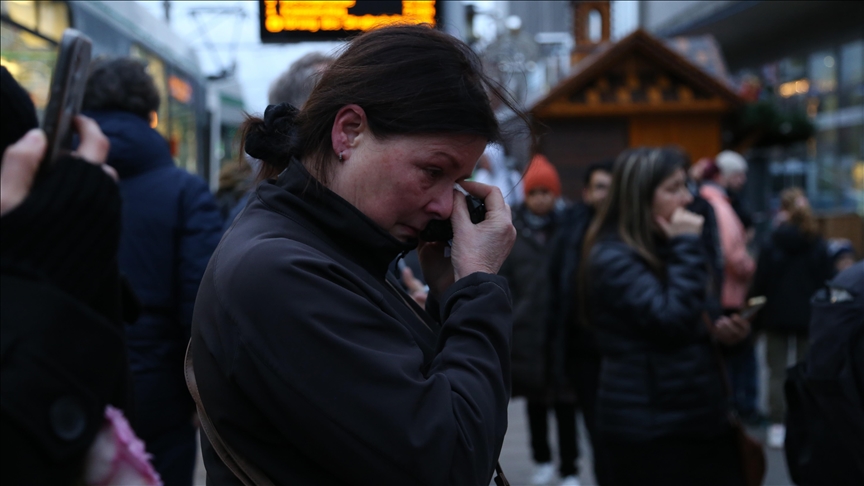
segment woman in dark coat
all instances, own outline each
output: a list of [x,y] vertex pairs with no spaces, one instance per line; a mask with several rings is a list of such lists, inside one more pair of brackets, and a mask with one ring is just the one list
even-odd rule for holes
[[825,241],[820,237],[806,197],[801,189],[791,188],[781,192],[781,211],[778,216],[781,222],[761,249],[750,296],[767,296],[765,307],[757,314],[755,326],[766,333],[766,358],[769,370],[769,417],[772,423],[768,433],[768,444],[773,447],[782,447],[785,434],[783,423],[785,415],[785,402],[783,394],[790,338],[794,338],[798,360],[803,359],[807,348],[807,333],[810,320],[810,301],[813,295],[832,276],[833,268]]
[[597,402],[597,429],[609,463],[610,484],[717,485],[742,484],[733,430],[728,421],[726,392],[712,339],[730,343],[743,338],[748,330],[739,317],[720,317],[708,328],[703,322],[709,278],[706,257],[699,241],[703,218],[684,209],[693,200],[686,186],[683,154],[670,149],[636,149],[623,153],[616,163],[608,201],[597,216],[586,237],[584,271],[581,277],[581,293],[588,323],[594,329],[602,359]]
[[[190,352],[201,403],[222,440],[275,484],[489,484],[506,431],[509,394],[511,307],[506,280],[496,274],[515,237],[509,210],[497,188],[465,181],[488,142],[499,138],[498,127],[485,87],[500,96],[486,81],[477,58],[464,43],[431,28],[402,26],[378,29],[356,38],[325,72],[301,111],[285,104],[267,107],[263,120],[252,118],[245,127],[245,151],[263,162],[262,182],[217,248],[205,274],[196,303]],[[419,242],[419,254],[431,294],[424,311],[387,276],[391,260],[417,246],[419,234],[431,220],[452,218],[453,244]],[[214,434],[201,438],[208,479],[217,484],[240,484],[213,446]],[[456,183],[485,202],[485,221],[475,225],[469,219],[465,196],[453,189]]]

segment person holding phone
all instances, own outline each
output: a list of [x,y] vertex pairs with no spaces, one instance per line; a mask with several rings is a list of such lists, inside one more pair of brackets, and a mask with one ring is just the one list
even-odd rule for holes
[[[268,106],[263,118],[250,118],[243,127],[245,152],[262,161],[261,181],[252,199],[222,239],[206,270],[196,302],[189,356],[195,378],[189,387],[200,394],[199,412],[207,413],[201,440],[208,479],[217,484],[239,484],[233,463],[274,484],[490,484],[506,430],[510,382],[511,305],[507,281],[496,274],[516,238],[509,209],[499,189],[467,180],[488,143],[501,137],[489,96],[508,99],[483,73],[479,59],[464,42],[427,26],[394,26],[377,29],[354,38],[323,75],[301,110],[286,104]],[[430,291],[425,309],[413,302],[387,270],[393,258],[416,247]],[[452,222],[453,243],[418,241],[418,235],[431,221],[448,219]],[[485,220],[472,224],[465,196],[453,186],[458,185],[486,204]]]
[[120,230],[120,199],[115,172],[104,164],[109,144],[93,120],[78,115],[71,119],[71,127],[82,140],[74,155],[60,156],[52,166],[41,172],[49,142],[45,132],[37,127],[36,111],[29,95],[2,66],[2,165],[0,171],[0,315],[2,350],[2,417],[2,464],[0,478],[3,484],[43,484],[62,485],[83,484],[87,454],[103,424],[107,404],[122,410],[128,406],[128,368],[123,336],[121,291],[116,259]]
[[602,359],[596,407],[596,428],[607,464],[607,482],[617,485],[734,485],[743,484],[734,432],[728,418],[727,396],[713,341],[733,341],[747,335],[738,331],[740,317],[719,317],[719,309],[713,313],[714,322],[706,326],[704,314],[710,310],[706,297],[709,279],[706,255],[699,240],[704,218],[684,209],[693,199],[686,185],[685,154],[671,148],[639,148],[626,151],[617,158],[607,202],[601,207],[586,236],[579,291],[584,322],[593,330]]

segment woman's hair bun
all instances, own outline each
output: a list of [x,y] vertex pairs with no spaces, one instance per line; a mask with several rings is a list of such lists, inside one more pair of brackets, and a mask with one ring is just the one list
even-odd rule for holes
[[244,146],[245,152],[253,158],[272,163],[289,159],[293,154],[296,148],[296,138],[295,121],[299,112],[297,108],[287,103],[282,103],[275,105],[270,105],[266,108],[263,119],[250,119],[253,123],[245,135]]

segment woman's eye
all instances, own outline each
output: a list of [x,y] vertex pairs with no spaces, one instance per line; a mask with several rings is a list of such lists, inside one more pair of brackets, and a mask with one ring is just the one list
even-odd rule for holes
[[428,176],[433,179],[436,179],[443,175],[443,171],[441,169],[433,167],[429,168],[424,169],[424,170],[427,175]]

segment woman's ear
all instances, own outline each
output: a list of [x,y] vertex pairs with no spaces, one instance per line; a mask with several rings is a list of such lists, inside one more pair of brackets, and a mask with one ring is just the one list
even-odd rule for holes
[[351,104],[343,107],[338,111],[335,117],[331,134],[333,150],[341,160],[348,160],[353,149],[362,141],[368,130],[368,124],[365,112],[361,107],[355,104]]

